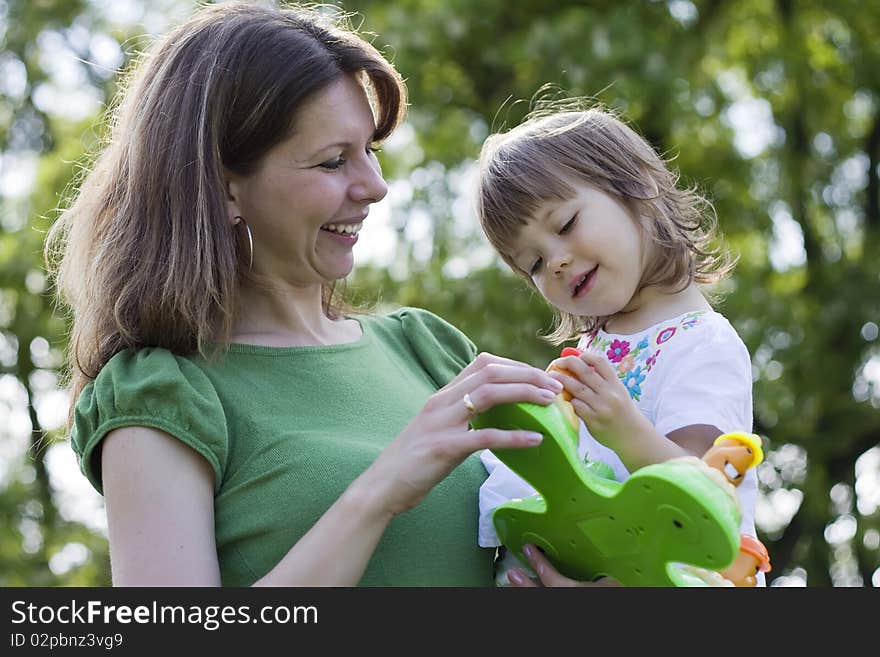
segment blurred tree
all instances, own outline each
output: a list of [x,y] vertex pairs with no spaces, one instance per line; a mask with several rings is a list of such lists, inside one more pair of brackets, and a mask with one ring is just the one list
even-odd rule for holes
[[[620,111],[679,168],[684,183],[699,185],[714,202],[725,237],[741,259],[721,309],[737,327],[754,358],[756,429],[768,442],[767,461],[758,469],[763,489],[758,525],[774,564],[767,580],[813,586],[880,584],[880,447],[880,349],[877,341],[880,316],[880,49],[880,6],[847,0],[781,0],[605,2],[518,0],[353,0],[337,1],[394,61],[409,83],[412,104],[407,124],[380,155],[392,188],[392,225],[399,239],[389,265],[360,265],[349,285],[357,296],[382,306],[419,305],[437,312],[465,330],[481,348],[543,366],[559,351],[537,337],[551,327],[551,311],[496,259],[477,228],[471,204],[474,160],[487,133],[516,125],[543,83],[554,83],[567,94],[590,96]],[[3,389],[16,390],[0,400],[0,413],[11,419],[19,396],[32,428],[28,458],[0,469],[0,585],[101,584],[109,582],[105,539],[60,516],[45,464],[46,446],[61,436],[41,425],[38,398],[54,386],[64,346],[64,319],[54,313],[41,270],[40,243],[65,188],[98,135],[87,128],[94,118],[57,112],[58,99],[93,98],[95,110],[113,94],[113,74],[141,44],[129,39],[149,25],[161,32],[155,4],[125,3],[135,15],[116,19],[100,0],[8,0],[0,5],[0,361]],[[9,195],[7,182],[32,152],[39,155],[37,182],[28,196]],[[90,554],[71,570],[47,568],[50,560],[74,545]],[[193,7],[191,0],[166,0],[159,5],[164,21]],[[2,439],[14,431],[0,415]],[[857,485],[855,461],[862,454],[861,473]]]
[[[637,128],[679,168],[685,183],[697,183],[713,199],[725,237],[742,258],[722,308],[741,333],[754,358],[756,428],[771,448],[760,472],[763,496],[758,526],[774,560],[770,579],[792,575],[812,586],[879,584],[877,458],[865,459],[862,486],[857,489],[854,464],[859,455],[876,455],[880,438],[880,352],[877,341],[880,318],[880,227],[880,61],[880,7],[850,2],[743,0],[732,2],[672,0],[665,2],[537,2],[399,0],[395,3],[361,0],[344,4],[365,16],[363,28],[378,33],[410,85],[415,148],[407,149],[404,166],[389,163],[394,175],[437,168],[437,161],[450,171],[475,158],[485,134],[517,124],[542,83],[554,83],[572,95],[590,96],[625,113]],[[396,214],[402,234],[414,208],[433,220],[432,258],[413,258],[416,245],[408,244],[399,269],[357,273],[380,285],[385,298],[427,306],[467,330],[481,347],[544,365],[556,352],[533,338],[549,326],[547,307],[496,262],[452,275],[449,262],[486,245],[475,228],[449,231],[465,224],[449,190],[438,189],[433,176],[409,176],[415,192]]]
[[81,0],[8,0],[0,4],[0,234],[0,380],[4,394],[0,399],[0,439],[13,446],[20,435],[25,438],[21,455],[4,449],[5,463],[0,463],[0,585],[89,585],[110,583],[106,539],[80,522],[61,513],[58,496],[65,493],[52,482],[47,463],[52,444],[65,439],[57,419],[66,417],[66,400],[60,400],[57,391],[62,378],[67,328],[64,313],[55,312],[51,289],[43,271],[42,241],[68,186],[99,135],[91,127],[104,101],[112,95],[116,68],[124,59],[120,46],[130,35],[109,18],[100,3]]

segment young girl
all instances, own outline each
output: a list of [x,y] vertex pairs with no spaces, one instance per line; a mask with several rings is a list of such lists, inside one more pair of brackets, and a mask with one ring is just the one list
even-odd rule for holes
[[[732,270],[735,261],[715,245],[713,207],[694,190],[678,188],[678,177],[642,137],[607,110],[594,109],[535,114],[515,129],[488,137],[481,152],[478,209],[483,232],[508,265],[527,280],[558,312],[558,324],[548,339],[557,344],[577,337],[581,355],[555,359],[553,374],[573,397],[571,403],[581,420],[580,455],[609,464],[620,481],[640,467],[682,456],[701,456],[723,432],[752,430],[752,378],[749,352],[731,324],[711,306],[700,286],[718,282]],[[499,545],[491,520],[492,510],[507,499],[534,494],[534,490],[487,450],[481,457],[490,474],[480,491],[480,545]],[[754,511],[758,483],[753,468],[737,489],[742,511],[741,532],[755,536]],[[545,585],[563,579],[536,550],[532,565]],[[506,572],[513,585],[535,584],[519,567]]]

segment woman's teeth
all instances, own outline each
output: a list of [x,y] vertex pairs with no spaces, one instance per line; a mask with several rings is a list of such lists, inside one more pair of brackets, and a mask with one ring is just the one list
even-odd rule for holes
[[354,224],[328,224],[321,227],[322,230],[344,234],[351,234],[355,235],[362,229],[362,223],[356,223]]

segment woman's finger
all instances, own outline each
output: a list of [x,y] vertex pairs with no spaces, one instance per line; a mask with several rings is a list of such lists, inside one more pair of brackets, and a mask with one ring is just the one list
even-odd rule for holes
[[460,451],[465,455],[478,450],[486,449],[531,447],[540,443],[544,437],[541,433],[524,430],[511,430],[492,428],[484,428],[466,432],[459,444]]
[[585,582],[571,579],[560,574],[544,555],[532,544],[525,544],[522,551],[529,561],[531,566],[544,586],[561,587],[602,587],[619,586],[618,582],[610,577],[603,577],[594,582]]
[[[519,402],[530,402],[545,406],[553,402],[559,392],[527,383],[487,383],[479,386],[471,392],[466,394],[473,407],[471,414],[480,413],[500,404]],[[467,408],[468,404],[463,401],[462,405]]]
[[523,587],[521,588],[530,587],[535,588],[540,587],[540,584],[536,582],[531,578],[522,570],[514,567],[513,569],[509,570],[507,575],[512,587]]
[[532,366],[526,363],[486,352],[481,352],[466,366],[465,366],[453,381],[466,377],[492,364],[497,364],[523,368],[531,368]]
[[546,557],[532,544],[526,544],[523,548],[523,553],[527,558],[532,568],[537,575],[543,585],[547,586],[564,587],[577,586],[577,582],[561,575],[552,565]]
[[485,383],[529,383],[542,387],[551,388],[557,391],[561,390],[553,377],[543,370],[529,366],[524,368],[504,363],[491,363],[476,371],[456,384],[473,387]]

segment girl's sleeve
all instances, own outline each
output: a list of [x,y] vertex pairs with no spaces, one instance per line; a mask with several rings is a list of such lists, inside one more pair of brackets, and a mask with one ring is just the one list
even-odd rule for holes
[[[717,332],[679,357],[686,366],[672,369],[664,380],[656,408],[655,428],[664,435],[682,427],[697,424],[713,425],[723,432],[743,431],[752,433],[753,423],[751,362],[747,349],[735,332],[729,330]],[[742,513],[740,532],[756,536],[754,519],[758,490],[756,472],[753,468],[748,470],[744,479],[736,489]],[[766,581],[761,573],[758,580],[762,587]]]
[[103,493],[100,452],[103,439],[113,429],[128,426],[144,426],[164,431],[193,449],[208,461],[214,472],[215,491],[219,490],[227,460],[228,441],[225,417],[221,403],[211,382],[202,370],[188,359],[176,356],[164,349],[152,348],[135,351],[124,351],[117,354],[108,362],[95,379],[84,388],[75,405],[71,442],[82,472],[98,492]]
[[430,375],[439,388],[445,386],[469,363],[476,357],[477,349],[473,342],[461,331],[445,320],[427,310],[416,308],[404,308],[397,312],[407,339],[425,371]]
[[746,347],[735,333],[722,331],[711,336],[686,352],[677,354],[684,366],[674,368],[668,372],[658,393],[655,409],[655,429],[664,435],[682,427],[697,424],[707,424],[715,426],[723,432],[742,431],[751,432],[753,420],[751,361]]

